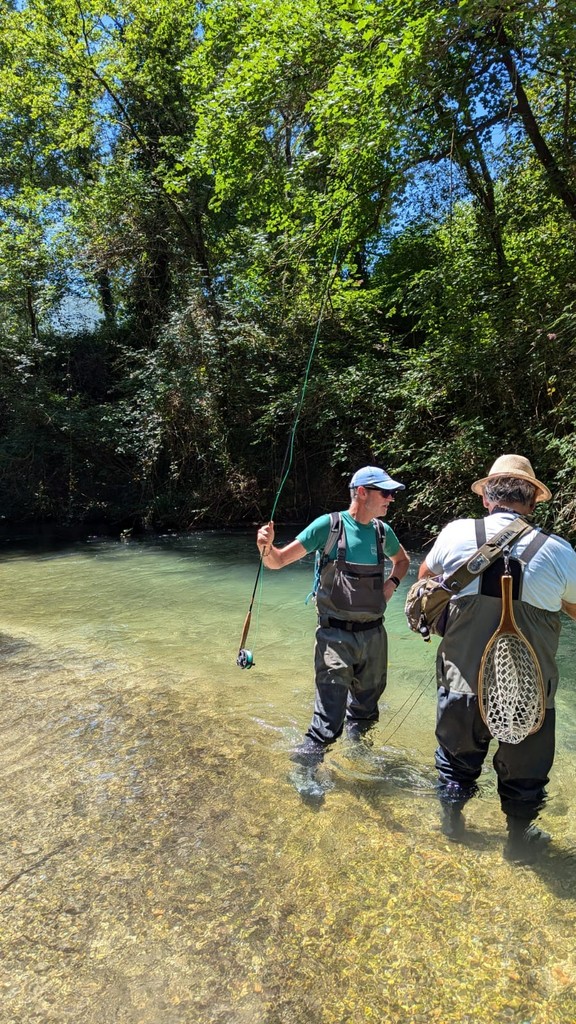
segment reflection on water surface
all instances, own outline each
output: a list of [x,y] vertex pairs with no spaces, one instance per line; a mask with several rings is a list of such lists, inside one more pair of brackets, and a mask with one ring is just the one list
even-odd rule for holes
[[369,1020],[399,1024],[572,1024],[576,1016],[576,912],[574,628],[565,626],[562,650],[564,680],[558,754],[544,821],[556,840],[548,856],[534,869],[512,867],[503,860],[504,830],[491,773],[487,769],[481,798],[469,806],[467,845],[452,844],[439,833],[432,766],[434,705],[433,651],[405,630],[400,602],[390,608],[391,660],[387,709],[362,757],[340,741],[323,766],[327,798],[318,809],[302,802],[288,781],[290,748],[308,724],[312,698],[311,665],[314,612],[303,604],[313,570],[307,564],[266,576],[250,634],[257,667],[242,673],[234,662],[257,566],[250,536],[206,534],[145,544],[89,543],[56,552],[5,552],[1,568],[3,709],[0,803],[3,837],[0,855],[2,942],[0,1019],[3,1023],[150,1024],[358,1024]]

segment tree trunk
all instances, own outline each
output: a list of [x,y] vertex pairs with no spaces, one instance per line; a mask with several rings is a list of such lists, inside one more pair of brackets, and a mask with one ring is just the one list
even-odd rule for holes
[[507,71],[515,94],[518,112],[523,122],[526,132],[547,175],[554,193],[563,203],[571,218],[576,221],[576,193],[570,186],[564,173],[558,165],[544,138],[541,133],[522,83],[518,69],[511,50],[510,42],[501,20],[495,22],[493,31],[499,47],[500,58]]
[[34,306],[32,286],[28,285],[26,287],[26,298],[28,317],[30,326],[32,341],[39,341],[38,324]]
[[[497,211],[493,182],[478,133],[467,109],[461,107],[460,111],[465,123],[465,131],[460,130],[458,124],[453,124],[453,134],[452,155],[462,168],[466,176],[470,190],[477,200],[480,207],[479,227],[487,238],[495,255],[499,278],[502,283],[508,283],[509,275]],[[450,112],[444,109],[438,100],[435,105],[438,116],[442,122],[448,125],[453,117]]]
[[465,115],[470,136],[470,142],[474,151],[475,158],[480,170],[480,176],[472,165],[471,161],[467,158],[470,186],[475,192],[485,214],[484,220],[485,228],[495,254],[500,279],[505,282],[509,277],[508,268],[496,206],[496,202],[493,182],[480,140],[469,118]]
[[100,298],[102,309],[107,326],[113,327],[115,324],[115,306],[112,291],[110,277],[107,269],[100,270],[96,277],[96,281]]

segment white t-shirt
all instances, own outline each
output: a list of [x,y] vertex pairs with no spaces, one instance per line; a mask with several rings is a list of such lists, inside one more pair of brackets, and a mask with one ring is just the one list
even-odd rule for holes
[[[547,537],[545,542],[524,568],[522,591],[522,600],[536,607],[553,611],[561,610],[561,600],[576,604],[576,553],[568,542],[553,533]],[[477,550],[475,519],[461,519],[448,524],[441,532],[425,560],[427,566],[434,575],[450,575]],[[516,517],[511,513],[496,513],[485,517],[486,536],[489,540]],[[521,555],[535,537],[536,531],[530,530],[511,545],[511,556]],[[477,578],[459,592],[458,597],[479,593],[481,579]]]

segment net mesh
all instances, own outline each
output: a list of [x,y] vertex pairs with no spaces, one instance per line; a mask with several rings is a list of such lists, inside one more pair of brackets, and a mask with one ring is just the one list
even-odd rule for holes
[[538,663],[531,649],[523,639],[513,634],[505,634],[498,637],[486,652],[480,685],[482,715],[493,737],[500,741],[515,744],[520,742],[541,726],[544,714],[544,696],[541,673]]

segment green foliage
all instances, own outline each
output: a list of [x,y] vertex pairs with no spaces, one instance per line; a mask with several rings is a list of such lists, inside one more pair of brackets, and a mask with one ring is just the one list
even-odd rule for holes
[[[194,6],[179,0],[26,0],[8,4],[0,31],[3,83],[0,99],[0,399],[0,492],[7,517],[91,519],[178,526],[265,518],[275,500],[296,410],[300,409],[292,466],[277,515],[296,520],[341,503],[352,467],[378,461],[405,480],[409,491],[394,513],[399,527],[427,535],[456,513],[475,511],[468,483],[506,449],[526,453],[557,495],[547,523],[576,530],[573,361],[575,354],[574,18],[568,2],[503,5],[491,0],[440,3],[366,0],[213,0]],[[59,327],[61,303],[92,309],[93,329]],[[302,383],[315,337],[318,343],[301,409]]]

